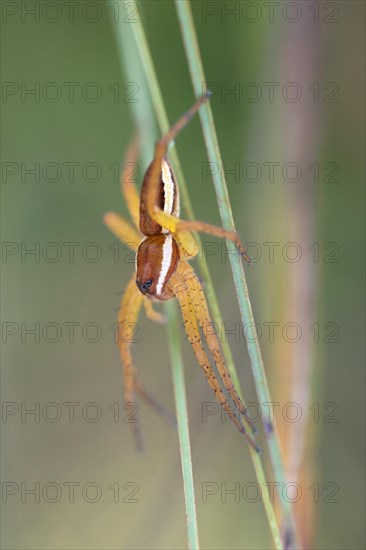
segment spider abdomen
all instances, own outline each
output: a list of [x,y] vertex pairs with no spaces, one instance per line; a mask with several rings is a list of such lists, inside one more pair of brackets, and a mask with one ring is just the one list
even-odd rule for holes
[[166,286],[177,267],[179,259],[179,249],[177,244],[173,237],[170,233],[162,233],[158,235],[149,236],[140,243],[137,253],[136,266],[136,283],[141,293],[153,299],[165,301],[173,297],[173,291]]
[[[164,158],[162,162],[161,175],[157,197],[157,206],[166,213],[179,217],[180,213],[179,194],[172,168],[169,162]],[[151,181],[150,177],[152,162],[146,171],[143,182],[140,194],[140,230],[144,235],[148,236],[159,235],[168,231],[151,218],[147,211],[146,201]]]

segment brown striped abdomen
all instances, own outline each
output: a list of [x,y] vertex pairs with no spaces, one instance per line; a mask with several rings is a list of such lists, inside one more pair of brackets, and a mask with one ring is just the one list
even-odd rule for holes
[[[179,217],[180,212],[179,201],[179,194],[172,169],[170,163],[163,158],[161,174],[157,196],[157,206],[166,213]],[[140,230],[144,235],[149,236],[158,235],[162,233],[167,233],[167,230],[163,229],[160,225],[153,220],[147,212],[146,203],[146,198],[151,188],[150,176],[151,170],[151,163],[146,171],[143,182],[140,194]]]

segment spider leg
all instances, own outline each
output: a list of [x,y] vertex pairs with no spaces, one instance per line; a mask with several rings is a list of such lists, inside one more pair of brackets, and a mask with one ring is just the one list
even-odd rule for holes
[[169,144],[187,124],[205,100],[208,94],[206,94],[199,99],[171,128],[161,139],[157,141],[155,148],[155,153],[153,161],[150,167],[150,187],[146,205],[148,213],[153,217],[154,213],[161,211],[156,205],[158,204],[157,198],[158,198],[162,162],[167,152],[168,146]]
[[251,260],[247,253],[245,248],[238,235],[235,231],[229,231],[217,226],[205,222],[194,220],[183,220],[165,212],[156,206],[150,215],[157,223],[173,234],[183,249],[187,258],[191,258],[196,256],[198,252],[198,246],[191,232],[196,231],[222,238],[228,239],[234,243],[241,255],[249,265]]
[[120,216],[114,212],[110,211],[105,214],[103,218],[103,221],[113,234],[124,243],[128,245],[131,250],[136,251],[140,242],[141,242],[142,238],[141,234],[133,227]]
[[247,410],[236,390],[231,377],[224,360],[216,334],[212,330],[212,322],[203,290],[196,274],[191,266],[186,262],[182,262],[178,268],[189,290],[193,307],[198,321],[202,329],[206,341],[214,360],[222,381],[231,398],[241,414],[249,425],[255,434],[256,428],[251,420],[248,416]]
[[132,220],[137,229],[139,228],[139,206],[140,198],[133,179],[133,175],[136,169],[138,156],[140,151],[138,134],[136,132],[129,145],[124,160],[123,168],[121,174],[121,190],[124,197]]
[[[137,287],[135,281],[135,273],[127,285],[122,299],[118,315],[118,346],[123,369],[124,394],[125,402],[135,404],[136,376],[131,353],[130,348],[133,337],[134,329],[136,325],[139,313],[142,303],[142,296]],[[139,422],[139,418],[136,422],[131,422],[138,451],[143,451],[143,444]]]
[[241,255],[248,264],[250,264],[251,260],[247,253],[245,248],[238,235],[235,231],[228,231],[223,228],[205,222],[193,220],[181,220],[179,224],[177,224],[177,239],[184,242],[185,236],[188,232],[195,231],[200,232],[217,237],[227,239],[233,242]]
[[170,428],[175,430],[177,428],[177,424],[175,416],[170,413],[165,407],[158,402],[150,392],[144,388],[138,380],[136,380],[135,385],[135,391],[156,414],[161,417],[164,421]]
[[[144,400],[154,411],[159,416],[163,419],[168,426],[175,428],[176,424],[175,418],[145,389],[137,378],[130,349],[138,317],[144,298],[138,289],[135,282],[136,274],[134,274],[127,286],[122,299],[118,315],[118,345],[123,371],[124,393],[125,402],[135,404],[136,394]],[[143,444],[139,421],[131,423],[138,451],[143,451]]]
[[128,245],[131,249],[136,250],[142,238],[139,229],[139,196],[132,178],[139,151],[139,141],[136,133],[127,150],[121,174],[121,190],[126,202],[131,217],[137,230],[133,227],[119,215],[113,212],[107,212],[104,216],[103,221],[107,226],[120,240]]
[[224,393],[223,392],[213,371],[206,353],[203,347],[198,326],[195,309],[193,305],[189,289],[181,274],[177,271],[172,277],[170,283],[176,297],[179,303],[181,310],[186,332],[190,343],[193,349],[196,358],[205,375],[207,381],[214,393],[221,406],[223,407],[231,421],[232,421],[240,433],[244,435],[251,447],[258,452],[260,451],[254,440],[247,434],[244,427],[238,418],[233,412]]
[[154,310],[152,301],[148,298],[144,296],[143,304],[145,309],[146,316],[151,320],[158,323],[165,323],[166,319],[165,315],[161,313]]

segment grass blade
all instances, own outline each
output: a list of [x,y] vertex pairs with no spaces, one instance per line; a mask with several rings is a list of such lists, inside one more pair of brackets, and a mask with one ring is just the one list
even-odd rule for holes
[[171,300],[166,305],[168,316],[168,328],[169,344],[173,378],[180,448],[182,470],[184,487],[189,549],[194,550],[199,548],[198,532],[193,477],[191,452],[190,445],[187,408],[184,374],[180,336],[180,329],[178,321],[176,304],[175,300]]

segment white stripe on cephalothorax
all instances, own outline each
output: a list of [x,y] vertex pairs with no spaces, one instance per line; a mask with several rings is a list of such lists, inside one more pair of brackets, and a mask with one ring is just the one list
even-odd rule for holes
[[156,290],[157,295],[161,295],[163,287],[171,264],[173,248],[172,245],[172,238],[171,234],[167,234],[163,247],[162,254],[162,261],[160,273],[157,285]]

